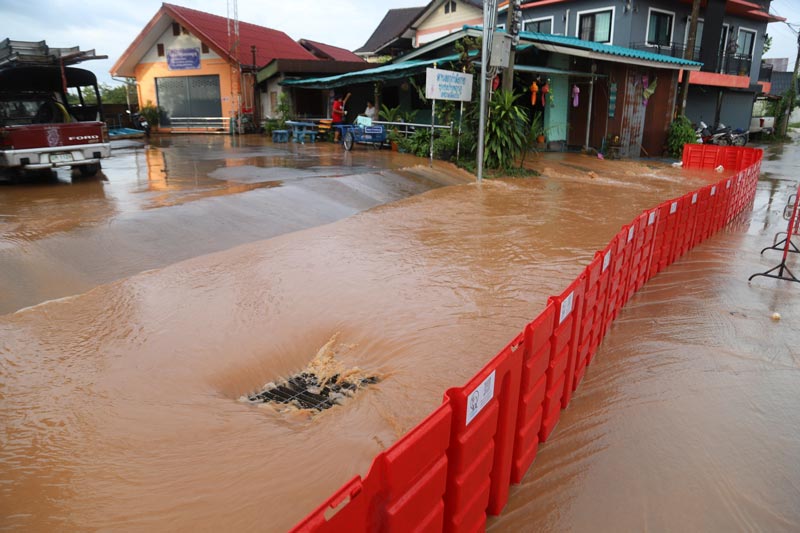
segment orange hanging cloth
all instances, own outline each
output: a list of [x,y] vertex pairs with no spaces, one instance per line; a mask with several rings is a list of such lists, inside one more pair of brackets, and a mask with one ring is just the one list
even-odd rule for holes
[[531,101],[532,105],[536,105],[537,96],[539,91],[539,87],[535,80],[530,87],[531,95]]
[[541,100],[543,108],[544,107],[546,107],[547,101],[547,97],[550,90],[549,85],[549,83],[545,83],[542,87],[541,92],[542,96]]

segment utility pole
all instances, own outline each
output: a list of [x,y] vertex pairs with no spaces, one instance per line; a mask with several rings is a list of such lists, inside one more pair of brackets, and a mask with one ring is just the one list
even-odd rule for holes
[[521,6],[521,0],[509,0],[507,9],[506,26],[506,32],[513,37],[511,50],[509,56],[509,65],[503,74],[502,89],[505,91],[511,91],[513,87],[515,57],[516,47],[519,42],[519,33],[521,30],[522,17]]
[[[684,59],[690,60],[694,60],[694,51],[696,44],[696,38],[700,6],[701,0],[693,0],[692,11],[690,19],[689,36],[688,35],[687,47],[684,53]],[[676,116],[684,115],[688,96],[690,71],[683,69],[683,77],[680,88],[680,93],[676,112]]]
[[796,98],[798,74],[800,70],[800,32],[797,37],[798,53],[795,64],[792,80],[789,105],[782,126],[782,136],[787,136],[788,125],[793,108],[794,109]]

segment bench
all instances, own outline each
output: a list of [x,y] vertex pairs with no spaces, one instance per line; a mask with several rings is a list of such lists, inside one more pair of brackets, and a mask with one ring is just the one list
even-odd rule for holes
[[289,136],[289,130],[272,130],[272,142],[277,143],[284,143],[288,142]]

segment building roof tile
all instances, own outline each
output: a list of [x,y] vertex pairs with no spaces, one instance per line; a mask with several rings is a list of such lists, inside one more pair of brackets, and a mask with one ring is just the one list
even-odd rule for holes
[[251,46],[256,46],[256,62],[259,67],[267,64],[274,59],[315,59],[314,55],[292,39],[284,32],[245,22],[239,22],[239,40],[238,55],[233,49],[232,39],[228,33],[228,22],[227,18],[172,4],[164,3],[163,7],[168,13],[180,22],[199,38],[231,58],[242,64],[252,64]]

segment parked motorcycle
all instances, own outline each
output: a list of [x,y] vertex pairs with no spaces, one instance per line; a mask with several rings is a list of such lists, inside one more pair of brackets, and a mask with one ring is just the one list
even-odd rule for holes
[[733,144],[733,140],[730,128],[721,123],[712,132],[705,122],[701,121],[700,126],[696,131],[698,138],[698,140],[704,144],[711,144],[723,146],[727,146]]
[[731,144],[735,146],[742,146],[746,145],[749,139],[749,132],[741,129],[736,129],[730,133]]
[[148,137],[150,136],[151,128],[150,124],[144,116],[138,113],[134,113],[132,117],[132,124],[136,129],[143,130],[146,136]]

